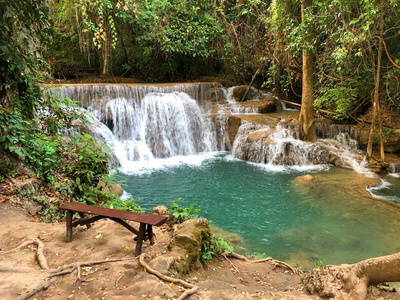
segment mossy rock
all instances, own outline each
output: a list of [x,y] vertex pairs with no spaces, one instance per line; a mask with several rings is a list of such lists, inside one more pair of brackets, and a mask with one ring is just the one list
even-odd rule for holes
[[211,236],[211,232],[208,220],[206,219],[192,219],[179,224],[174,225],[174,231],[170,246],[171,252],[175,253],[175,259],[174,270],[179,274],[184,274],[202,267],[201,260],[203,250],[205,242],[209,240]]

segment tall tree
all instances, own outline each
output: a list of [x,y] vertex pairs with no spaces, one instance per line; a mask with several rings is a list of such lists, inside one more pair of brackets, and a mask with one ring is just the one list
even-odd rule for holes
[[137,13],[137,5],[131,0],[80,0],[76,5],[80,10],[80,15],[86,27],[85,31],[88,31],[92,33],[92,40],[95,47],[99,52],[101,59],[102,72],[100,73],[104,76],[108,76],[112,75],[112,60],[113,50],[117,44],[117,32],[115,22],[115,18],[123,18],[131,21]]
[[313,86],[314,70],[314,52],[313,48],[314,36],[313,28],[309,17],[312,4],[312,0],[302,0],[301,5],[302,24],[305,31],[305,43],[303,52],[302,73],[302,101],[299,119],[300,139],[308,141],[312,141],[316,139],[314,120],[314,95],[313,97],[314,90]]

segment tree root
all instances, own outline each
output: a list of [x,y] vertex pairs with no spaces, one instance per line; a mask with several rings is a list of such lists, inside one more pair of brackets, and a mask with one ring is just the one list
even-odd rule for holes
[[291,270],[294,274],[298,274],[298,270],[294,268],[290,265],[282,261],[276,260],[271,257],[269,257],[265,259],[262,259],[250,262],[253,264],[254,263],[270,262],[276,265],[281,265]]
[[142,267],[148,272],[154,275],[163,280],[173,283],[181,284],[183,286],[190,289],[190,290],[185,291],[178,299],[178,300],[182,300],[191,295],[195,293],[199,290],[199,287],[182,280],[165,275],[156,270],[152,268],[145,262],[144,258],[146,254],[144,253],[139,256],[139,262]]
[[248,261],[250,260],[246,257],[237,253],[233,252],[225,252],[223,253],[222,254],[222,255],[227,257],[231,257],[244,261]]
[[0,254],[5,254],[10,253],[25,247],[29,245],[33,244],[37,246],[37,254],[36,252],[37,259],[41,268],[44,269],[49,269],[46,258],[45,257],[43,252],[44,250],[44,246],[42,242],[38,239],[33,239],[35,240],[24,242],[15,248],[7,251],[0,252]]
[[46,279],[44,283],[40,284],[37,285],[29,289],[23,294],[19,296],[16,300],[26,300],[33,296],[40,291],[48,289],[56,280],[55,278],[50,278],[52,279]]
[[[298,274],[298,270],[294,268],[290,265],[282,261],[276,260],[271,257],[269,257],[265,259],[255,260],[257,261],[252,261],[249,263],[255,263],[270,262],[276,265],[281,265],[291,270],[294,274]],[[231,257],[244,261],[251,261],[246,257],[241,255],[233,252],[232,253],[228,253],[226,252],[221,255],[224,256],[227,260],[227,257]]]
[[198,292],[199,288],[199,286],[194,286],[194,287],[190,289],[185,291],[177,300],[182,300]]
[[229,262],[230,262],[231,266],[234,268],[237,273],[240,273],[239,269],[237,267],[226,255],[222,254],[223,257]]

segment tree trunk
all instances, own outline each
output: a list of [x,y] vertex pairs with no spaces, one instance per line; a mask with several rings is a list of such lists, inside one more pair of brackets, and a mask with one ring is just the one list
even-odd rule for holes
[[[379,23],[379,27],[380,31],[379,36],[379,41],[377,61],[375,77],[374,76],[375,82],[375,86],[373,98],[373,109],[372,120],[369,135],[367,146],[367,150],[366,157],[368,162],[371,162],[373,160],[372,153],[372,149],[373,135],[375,127],[376,120],[377,114],[381,114],[380,113],[379,93],[380,85],[380,76],[381,62],[383,46],[383,32],[384,22],[383,1],[381,4]],[[380,137],[380,152],[382,163],[385,159],[384,154],[384,145],[383,145],[381,116],[379,115],[379,119],[380,131],[379,133]]]
[[[303,51],[303,57],[302,80],[302,102],[300,114],[299,119],[299,125],[300,139],[307,141],[313,141],[316,139],[315,132],[314,118],[313,95],[313,84],[314,62],[314,55],[313,51],[309,47],[309,46],[313,39],[313,33],[309,32],[307,37],[306,42],[308,49]],[[304,22],[306,18],[306,14],[305,10],[312,4],[312,0],[302,0],[302,21]]]
[[400,252],[392,255],[368,259],[352,265],[328,266],[321,269],[314,269],[311,273],[303,275],[302,282],[308,291],[313,294],[318,294],[323,297],[336,297],[341,299],[362,300],[366,299],[368,285],[389,282],[395,282],[400,281]]
[[106,36],[103,45],[102,57],[103,59],[102,74],[100,75],[105,76],[111,76],[112,74],[112,34],[111,30],[110,25],[107,19],[105,17],[105,24]]

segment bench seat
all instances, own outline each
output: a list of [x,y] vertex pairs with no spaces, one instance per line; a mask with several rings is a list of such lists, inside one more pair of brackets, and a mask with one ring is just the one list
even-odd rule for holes
[[[66,225],[67,227],[67,242],[72,241],[72,228],[81,225],[81,226],[85,225],[90,229],[91,223],[104,218],[108,218],[122,225],[136,235],[137,235],[136,242],[135,256],[141,255],[141,249],[143,241],[149,239],[151,244],[154,245],[154,237],[152,229],[152,226],[159,226],[163,224],[167,221],[167,217],[153,214],[137,213],[129,211],[93,206],[76,202],[72,202],[61,205],[60,208],[67,211]],[[140,223],[139,231],[123,220],[133,221]],[[73,222],[72,217],[75,212],[79,213],[81,218]],[[87,214],[94,215],[91,217],[85,216]]]

